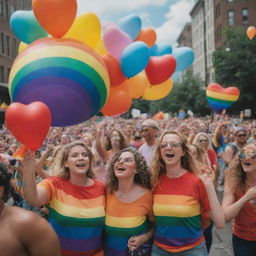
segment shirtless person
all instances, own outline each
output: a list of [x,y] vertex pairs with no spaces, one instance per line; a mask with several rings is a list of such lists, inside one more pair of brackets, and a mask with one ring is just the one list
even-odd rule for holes
[[4,205],[9,196],[10,183],[9,183],[11,175],[7,173],[6,167],[0,163],[0,256],[60,256],[59,242],[55,233],[46,220],[31,212],[18,207]]

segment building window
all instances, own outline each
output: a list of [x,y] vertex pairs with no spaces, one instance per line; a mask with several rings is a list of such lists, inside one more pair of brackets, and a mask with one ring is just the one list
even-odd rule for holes
[[5,1],[5,2],[6,16],[5,16],[8,20],[9,18],[9,6],[8,1]]
[[7,56],[10,56],[10,38],[7,34],[6,39],[7,52]]
[[1,66],[0,69],[0,82],[4,82],[4,66]]
[[5,53],[4,40],[4,33],[1,33],[1,53],[4,54]]
[[242,23],[244,24],[248,24],[248,16],[249,12],[248,14],[248,8],[244,8],[243,10],[242,8]]
[[228,25],[233,26],[234,24],[234,11],[229,10],[228,13]]
[[12,43],[12,57],[15,57],[17,54],[17,43],[15,38],[13,38]]
[[0,15],[3,16],[3,0],[0,0]]
[[15,11],[15,6],[12,4],[10,4],[10,17]]

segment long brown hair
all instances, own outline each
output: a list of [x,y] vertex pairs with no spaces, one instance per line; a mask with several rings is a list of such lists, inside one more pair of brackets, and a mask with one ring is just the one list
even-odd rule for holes
[[245,148],[250,147],[248,146],[252,145],[256,148],[256,144],[251,142],[244,145],[238,153],[239,154],[236,154],[233,160],[232,160],[228,169],[226,172],[225,179],[225,183],[226,181],[228,185],[232,192],[235,193],[236,191],[245,192],[247,188],[246,185],[246,174],[243,169],[239,155],[245,151]]
[[84,142],[80,141],[76,141],[66,144],[61,152],[61,154],[58,161],[58,166],[60,169],[60,170],[57,174],[57,175],[66,179],[69,179],[70,177],[70,173],[69,168],[65,167],[65,164],[68,158],[71,148],[75,147],[76,146],[80,146],[84,148],[85,148],[86,151],[89,158],[89,168],[86,175],[87,177],[92,178],[94,177],[94,173],[92,169],[93,157],[93,156],[90,150],[85,144]]
[[112,129],[110,134],[108,136],[107,134],[106,142],[106,146],[105,146],[107,151],[111,150],[112,149],[111,140],[112,133],[115,131],[117,132],[120,138],[120,150],[121,150],[127,147],[128,146],[126,140],[125,136],[123,134],[120,130],[116,129]]
[[190,172],[196,173],[197,171],[197,166],[189,149],[188,145],[187,140],[182,134],[178,132],[173,130],[168,130],[170,131],[165,131],[161,136],[160,138],[157,146],[154,153],[151,166],[152,178],[152,183],[154,188],[158,183],[160,176],[166,173],[166,167],[165,163],[162,158],[160,149],[159,145],[162,141],[164,136],[168,134],[172,134],[177,135],[180,139],[180,143],[184,154],[181,158],[181,164],[182,168],[183,168]]
[[114,166],[117,160],[123,152],[130,152],[133,154],[135,161],[137,173],[135,174],[134,181],[135,183],[140,185],[145,188],[150,189],[152,188],[151,181],[151,174],[148,168],[148,166],[143,156],[136,150],[130,147],[122,150],[116,154],[115,155],[112,159],[109,166],[108,170],[108,174],[107,189],[109,193],[113,193],[113,192],[118,190],[118,180],[114,172]]

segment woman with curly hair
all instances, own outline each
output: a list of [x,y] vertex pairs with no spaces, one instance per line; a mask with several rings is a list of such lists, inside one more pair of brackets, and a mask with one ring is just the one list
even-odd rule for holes
[[247,143],[241,150],[239,154],[237,154],[231,163],[229,168],[226,174],[225,181],[224,195],[222,205],[224,212],[226,221],[234,220],[232,228],[233,238],[233,247],[235,256],[256,256],[256,180],[256,143]]
[[161,256],[176,255],[189,256],[203,256],[207,255],[207,250],[205,244],[203,233],[203,229],[209,222],[209,214],[217,228],[223,228],[225,223],[224,219],[224,215],[218,200],[213,183],[212,172],[206,169],[199,172],[186,142],[186,138],[176,131],[166,131],[161,137],[155,152],[151,168],[154,189],[153,196],[153,211],[155,218],[155,228],[154,243],[152,251],[152,256]]
[[106,236],[105,255],[110,256],[121,256],[132,255],[151,256],[151,244],[150,240],[153,234],[153,230],[150,226],[150,221],[152,221],[152,198],[150,177],[150,173],[148,169],[147,164],[142,155],[140,155],[134,148],[126,148],[116,154],[110,163],[109,170],[109,175],[107,185],[107,196],[106,215],[105,230]]
[[92,169],[92,165],[93,157],[91,151],[86,147],[84,143],[80,141],[76,141],[68,144],[64,147],[59,158],[59,172],[54,176],[48,177],[36,185],[35,176],[36,163],[32,151],[27,153],[22,163],[23,167],[23,186],[25,199],[32,205],[37,206],[48,205],[49,211],[48,220],[56,232],[60,241],[62,256],[72,255],[75,256],[85,255],[92,256],[103,256],[103,248],[102,235],[104,226],[105,214],[104,205],[105,207],[105,188],[104,184],[94,179],[94,175]]

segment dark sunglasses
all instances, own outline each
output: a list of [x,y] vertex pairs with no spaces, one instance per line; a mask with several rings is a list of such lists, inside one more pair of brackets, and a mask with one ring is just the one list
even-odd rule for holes
[[248,135],[246,134],[240,134],[235,136],[239,137],[246,137]]
[[209,140],[205,140],[203,139],[198,141],[201,143],[207,143],[208,141]]

